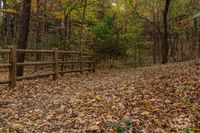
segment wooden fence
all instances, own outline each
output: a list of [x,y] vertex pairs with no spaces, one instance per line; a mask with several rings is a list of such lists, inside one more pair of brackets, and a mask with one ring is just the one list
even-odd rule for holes
[[[50,50],[41,50],[21,49],[16,49],[16,46],[14,45],[9,48],[11,49],[0,49],[0,54],[8,54],[8,63],[0,63],[0,68],[9,68],[9,73],[8,80],[0,80],[0,84],[7,84],[7,82],[11,88],[15,87],[18,80],[28,79],[32,79],[40,77],[48,76],[52,75],[54,80],[56,80],[58,79],[58,75],[61,74],[75,72],[91,71],[95,72],[95,60],[93,55],[88,53],[72,51],[60,51],[56,49]],[[43,65],[41,66],[49,65],[51,66],[53,70],[49,72],[31,75],[25,76],[17,77],[16,72],[17,67],[20,66],[40,66]],[[31,54],[50,54],[53,58],[49,61],[37,61],[39,60],[33,61],[17,62],[17,55],[18,53]],[[78,70],[77,68],[75,69],[65,70],[59,69],[59,65],[63,65],[64,64],[77,64],[78,66]],[[76,55],[78,58],[71,60],[67,58],[67,60],[66,57],[68,57],[63,55]],[[61,59],[58,57],[62,57],[60,56],[65,57],[65,58]],[[86,65],[87,63],[87,67]]]

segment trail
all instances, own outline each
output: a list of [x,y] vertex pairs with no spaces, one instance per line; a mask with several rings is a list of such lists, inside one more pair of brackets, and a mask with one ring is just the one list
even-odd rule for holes
[[200,110],[200,67],[198,61],[194,62],[189,62],[148,67],[132,69],[118,70],[99,70],[95,73],[73,74],[68,74],[61,78],[55,82],[50,79],[39,79],[27,81],[21,81],[15,89],[11,89],[5,86],[0,86],[0,131],[17,132],[35,132],[39,133],[45,132],[68,133],[97,132],[116,132],[116,127],[111,127],[109,123],[118,122],[124,119],[130,119],[132,123],[129,130],[134,130],[145,133],[150,132],[183,132],[183,128],[199,122],[200,118],[199,114]]

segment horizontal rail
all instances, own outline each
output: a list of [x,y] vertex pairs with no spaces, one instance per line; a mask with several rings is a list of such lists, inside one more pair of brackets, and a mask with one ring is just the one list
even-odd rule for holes
[[62,73],[68,73],[77,72],[81,72],[81,69],[76,69],[78,70],[70,70],[62,71],[58,72],[61,74]]
[[70,63],[80,63],[80,61],[58,61],[58,63],[67,63],[65,64]]
[[[58,79],[58,77],[59,73],[69,73],[76,72],[91,71],[91,70],[95,71],[95,67],[93,55],[87,52],[79,51],[67,51],[54,49],[50,50],[30,49],[17,49],[16,45],[12,45],[12,47],[5,49],[0,49],[0,53],[5,54],[9,54],[8,62],[4,62],[4,64],[0,64],[0,68],[9,68],[9,79],[4,81],[0,81],[0,85],[1,84],[9,83],[10,88],[14,88],[16,85],[16,81],[26,79],[32,79],[52,75],[52,76],[54,80]],[[48,71],[45,73],[32,74],[24,76],[17,77],[16,72],[17,66],[36,66],[38,65],[46,65],[45,67],[52,65],[53,66],[50,67],[54,69],[52,71]],[[17,53],[21,53],[26,54],[30,53],[32,54],[39,53],[46,54],[44,53],[51,54],[51,56],[52,60],[44,60],[46,59],[39,61],[31,61],[17,62]],[[62,68],[64,63],[65,65],[64,71],[59,72],[59,66],[60,66],[62,65],[61,69]],[[75,65],[74,69],[70,68],[66,69],[68,65],[72,65],[73,66]],[[84,67],[85,63],[90,63],[89,67]],[[68,54],[69,56],[64,57],[65,54]],[[62,59],[58,58],[62,56]]]
[[40,50],[26,49],[17,49],[17,52],[24,53],[53,53],[55,51],[53,50]]
[[40,77],[49,76],[54,74],[54,72],[51,72],[47,73],[38,75],[34,75],[26,76],[17,77],[17,80],[30,79],[39,78]]
[[[80,63],[80,61],[60,61],[57,63],[65,63],[63,64],[72,63]],[[94,61],[83,61],[83,63],[94,63]]]
[[0,84],[5,84],[10,83],[10,80],[2,80],[1,82],[0,80]]
[[92,56],[83,56],[83,58],[92,58]]
[[0,53],[8,53],[12,51],[9,49],[0,49]]
[[90,68],[84,68],[83,71],[91,71],[96,69]]
[[0,68],[6,68],[11,66],[11,64],[0,64]]
[[[17,49],[17,52],[24,53],[52,53],[55,51],[53,50],[42,50],[28,49]],[[81,54],[81,52],[71,51],[58,51],[58,53],[74,54]],[[9,49],[0,49],[0,53],[7,53],[12,51]],[[83,53],[83,55],[88,55],[93,56],[93,54],[87,53]]]
[[94,63],[94,61],[83,61],[83,63]]
[[53,62],[25,62],[23,63],[18,63],[15,65],[20,66],[30,66],[43,65],[51,65],[55,63]]
[[92,56],[94,55],[90,53],[83,53],[83,55],[87,55]]
[[62,74],[60,73],[70,73],[75,72],[88,71],[95,70],[92,68],[88,68],[86,69],[80,70],[82,69],[72,70],[61,71],[58,73]]
[[71,51],[58,51],[59,54],[81,54],[81,52]]

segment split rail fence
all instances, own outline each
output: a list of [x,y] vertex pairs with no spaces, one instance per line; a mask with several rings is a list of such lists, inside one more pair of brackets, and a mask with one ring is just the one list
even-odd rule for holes
[[[8,79],[6,80],[0,80],[0,84],[9,84],[10,87],[15,87],[17,81],[25,79],[32,79],[41,77],[50,76],[52,75],[54,80],[57,80],[60,73],[61,74],[74,72],[78,72],[91,71],[95,72],[95,62],[94,55],[88,53],[73,51],[60,51],[56,49],[50,50],[41,50],[21,49],[17,49],[15,45],[14,45],[9,48],[11,49],[0,49],[0,54],[8,54],[8,63],[0,63],[0,68],[7,68],[9,69],[8,74],[9,72]],[[23,67],[28,66],[32,66],[36,67],[39,66],[44,66],[46,65],[50,65],[52,69],[50,72],[41,73],[32,75],[30,74],[27,76],[22,76],[18,77],[16,73],[17,67],[19,66],[23,66]],[[31,61],[17,62],[17,56],[19,53],[28,54],[48,54],[52,57],[50,61],[41,61],[35,60],[37,61]],[[70,69],[64,70],[66,69],[62,69],[58,66],[63,66],[66,64],[76,64],[76,68],[74,69]],[[69,58],[67,58],[71,55],[75,55],[72,57],[76,57],[76,58],[72,60]]]

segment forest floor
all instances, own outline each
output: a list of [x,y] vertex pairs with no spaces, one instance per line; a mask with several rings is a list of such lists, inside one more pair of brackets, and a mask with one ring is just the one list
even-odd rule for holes
[[[200,65],[199,61],[192,61],[183,63],[171,64],[140,68],[120,70],[100,70],[95,73],[73,74],[67,74],[56,82],[49,79],[40,79],[18,82],[18,85],[15,89],[11,89],[5,86],[0,86],[0,132],[25,132],[49,133],[53,132],[57,133],[102,132],[116,132],[117,129],[123,133],[123,129],[127,128],[131,132],[130,130],[138,132],[147,133],[151,132],[160,133],[183,132],[183,129],[187,126],[194,126],[200,122]],[[119,125],[116,124],[121,121]]]

